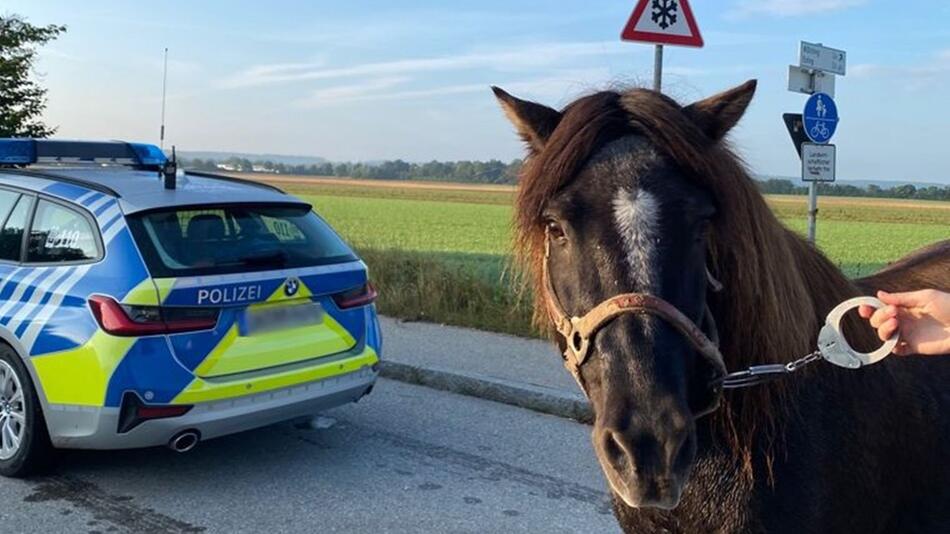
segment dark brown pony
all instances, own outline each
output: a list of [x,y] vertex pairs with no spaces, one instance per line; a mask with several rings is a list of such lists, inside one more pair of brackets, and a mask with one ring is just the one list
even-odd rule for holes
[[[729,370],[792,360],[815,350],[818,331],[828,311],[842,300],[876,290],[950,289],[950,242],[939,243],[863,280],[850,281],[822,253],[778,222],[724,137],[744,113],[755,91],[755,81],[685,107],[652,90],[604,91],[578,99],[561,111],[518,99],[496,88],[495,95],[529,148],[514,212],[518,257],[533,283],[538,323],[551,327],[543,302],[542,262],[548,261],[552,285],[567,314],[579,316],[610,296],[633,291],[658,295],[708,331],[718,330],[722,355]],[[861,370],[842,370],[821,361],[784,381],[723,394],[709,382],[717,375],[673,327],[654,317],[623,315],[592,337],[591,355],[579,373],[595,415],[592,440],[614,498],[616,517],[627,532],[947,532],[950,519],[950,358],[893,357]],[[847,326],[852,344],[867,349],[875,347],[873,332],[856,320]],[[707,269],[725,286],[721,292],[712,291]],[[719,327],[703,320],[707,306]]]

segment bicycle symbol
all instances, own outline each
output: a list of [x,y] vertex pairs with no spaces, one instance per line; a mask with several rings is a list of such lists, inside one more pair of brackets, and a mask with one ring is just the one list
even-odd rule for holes
[[822,139],[830,137],[830,130],[828,129],[823,121],[818,121],[810,130],[810,134],[813,139]]

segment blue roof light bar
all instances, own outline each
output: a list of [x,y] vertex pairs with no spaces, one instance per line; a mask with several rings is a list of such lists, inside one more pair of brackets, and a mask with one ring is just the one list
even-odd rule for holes
[[129,143],[118,141],[103,142],[93,141],[75,141],[21,138],[0,139],[0,165],[28,165],[38,163],[82,163],[127,165],[157,170],[163,166],[166,161],[164,153],[154,145],[138,143]]
[[0,165],[7,165],[28,164],[36,162],[36,150],[35,141],[31,139],[0,139]]
[[166,156],[160,148],[152,144],[136,143],[127,143],[135,153],[141,165],[150,165],[159,166],[164,165],[167,160]]

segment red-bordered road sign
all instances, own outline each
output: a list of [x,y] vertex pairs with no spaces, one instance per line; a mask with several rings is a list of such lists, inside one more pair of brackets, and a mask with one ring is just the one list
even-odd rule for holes
[[697,47],[702,47],[704,43],[694,16],[687,0],[639,0],[621,35],[622,40]]

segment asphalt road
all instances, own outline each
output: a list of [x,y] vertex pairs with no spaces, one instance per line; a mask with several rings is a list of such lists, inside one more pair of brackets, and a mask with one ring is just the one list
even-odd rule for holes
[[506,532],[617,532],[617,528],[608,506],[605,485],[591,451],[588,428],[573,422],[505,405],[381,379],[374,393],[357,404],[326,412],[319,425],[286,423],[203,443],[183,456],[164,449],[113,452],[65,451],[57,473],[29,481],[0,479],[0,532],[86,533],[101,532],[160,533],[203,532],[372,532]]

